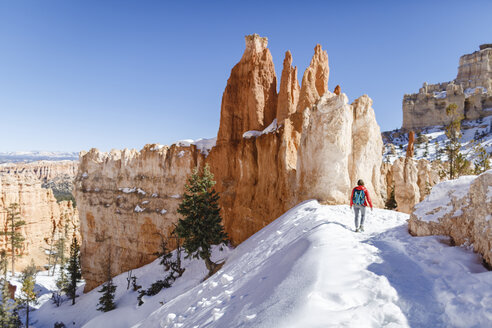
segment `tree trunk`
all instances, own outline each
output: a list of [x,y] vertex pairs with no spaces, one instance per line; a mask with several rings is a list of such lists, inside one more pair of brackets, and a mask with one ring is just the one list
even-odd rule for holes
[[215,274],[215,269],[217,268],[217,264],[211,261],[210,258],[206,258],[205,261],[206,266],[209,271],[209,276],[211,276],[214,272]]
[[29,302],[27,303],[26,312],[26,328],[30,327],[29,326]]

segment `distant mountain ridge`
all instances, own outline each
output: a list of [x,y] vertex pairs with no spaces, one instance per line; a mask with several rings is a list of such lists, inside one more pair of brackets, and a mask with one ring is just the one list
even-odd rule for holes
[[16,151],[14,152],[0,152],[0,164],[3,163],[31,162],[44,160],[49,161],[74,160],[78,160],[79,156],[79,152],[70,152],[48,151]]

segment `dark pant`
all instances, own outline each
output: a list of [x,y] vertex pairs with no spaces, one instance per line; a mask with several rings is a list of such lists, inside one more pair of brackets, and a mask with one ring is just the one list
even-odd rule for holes
[[361,215],[360,226],[363,226],[364,224],[366,209],[366,207],[361,205],[353,205],[355,214],[355,227],[358,228],[359,228],[359,211]]

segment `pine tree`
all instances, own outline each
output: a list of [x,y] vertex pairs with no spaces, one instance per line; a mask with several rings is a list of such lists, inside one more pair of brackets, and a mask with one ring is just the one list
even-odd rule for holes
[[110,255],[107,264],[107,271],[106,269],[107,277],[107,281],[103,284],[102,288],[98,292],[103,294],[99,299],[99,304],[98,302],[99,307],[97,309],[98,311],[107,312],[112,310],[116,308],[114,301],[116,287],[113,283],[111,272],[111,257]]
[[385,208],[391,210],[397,208],[397,203],[395,199],[395,194],[394,187],[392,187],[390,195],[386,201],[385,204]]
[[5,250],[1,250],[0,253],[0,274],[2,274],[3,275],[5,279],[7,279],[8,267],[8,263],[7,254]]
[[12,320],[13,308],[12,302],[10,300],[10,296],[9,287],[8,289],[9,282],[4,278],[2,278],[0,282],[1,282],[1,288],[2,286],[1,292],[2,300],[0,303],[0,327],[9,327]]
[[487,152],[483,146],[477,143],[477,144],[474,148],[475,155],[476,157],[474,163],[475,168],[474,169],[474,174],[478,175],[490,169],[491,167],[490,162],[490,158],[491,156]]
[[26,327],[30,326],[29,325],[29,318],[30,308],[31,304],[37,304],[37,299],[38,295],[34,290],[35,284],[36,268],[33,261],[30,266],[23,270],[22,278],[22,282],[21,295],[17,300],[18,304],[22,307],[26,309]]
[[182,202],[179,206],[178,211],[184,218],[179,220],[176,230],[177,236],[184,239],[183,247],[187,253],[186,258],[200,258],[204,260],[210,276],[216,271],[218,265],[211,260],[211,245],[225,243],[227,242],[227,235],[221,222],[220,209],[218,204],[219,196],[213,188],[214,184],[213,175],[209,170],[208,164],[200,174],[197,168],[194,170],[185,187],[186,191]]
[[12,276],[15,272],[15,258],[21,256],[20,254],[16,254],[16,251],[22,249],[23,243],[25,239],[20,232],[20,228],[26,224],[26,222],[20,218],[19,206],[16,202],[9,205],[7,210],[8,222],[7,227],[7,231],[0,231],[0,236],[6,236],[10,242],[11,250],[11,260]]
[[63,290],[72,301],[72,305],[75,303],[77,284],[81,279],[80,259],[79,255],[80,249],[75,233],[74,233],[70,250],[70,256],[68,266],[67,268],[68,272],[68,283]]
[[461,146],[459,141],[462,137],[461,130],[461,121],[463,117],[457,113],[458,106],[454,103],[446,107],[446,114],[451,120],[449,124],[446,128],[445,134],[449,140],[446,146],[446,151],[448,155],[449,167],[449,178],[453,180],[456,176],[456,168],[457,170],[456,160],[460,150]]

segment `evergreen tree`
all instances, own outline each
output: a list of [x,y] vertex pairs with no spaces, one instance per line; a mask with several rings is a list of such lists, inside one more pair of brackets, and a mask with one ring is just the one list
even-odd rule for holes
[[392,187],[390,195],[386,201],[385,204],[385,208],[391,210],[397,208],[397,203],[395,199],[395,194],[394,187]]
[[1,250],[0,253],[0,274],[2,274],[3,275],[5,279],[7,279],[8,265],[7,254],[5,250]]
[[22,307],[26,309],[26,327],[30,326],[29,325],[29,318],[30,308],[31,304],[37,304],[37,299],[38,295],[34,290],[35,285],[36,267],[32,261],[30,266],[23,270],[22,278],[22,282],[21,295],[17,300],[18,304]]
[[11,251],[11,260],[12,276],[15,272],[15,258],[21,256],[20,254],[16,254],[16,251],[22,249],[23,245],[23,242],[25,239],[20,232],[20,228],[26,224],[26,222],[20,218],[19,206],[16,202],[9,205],[7,212],[7,231],[0,231],[0,236],[6,236],[10,243]]
[[10,320],[10,324],[9,328],[21,328],[23,325],[19,315],[18,307],[16,306],[15,306],[12,311],[11,317]]
[[112,310],[116,308],[114,301],[116,287],[113,283],[111,272],[111,255],[107,263],[107,269],[106,271],[107,275],[107,279],[106,283],[104,283],[102,287],[98,292],[103,294],[99,299],[99,304],[98,302],[99,307],[97,309],[98,311],[107,312]]
[[218,204],[219,196],[213,188],[214,184],[213,175],[209,170],[208,164],[200,174],[197,168],[194,170],[185,187],[186,191],[182,202],[179,206],[178,211],[184,218],[179,220],[176,230],[177,236],[184,239],[183,247],[187,253],[186,258],[200,258],[204,260],[210,276],[216,271],[218,265],[211,260],[211,245],[225,243],[227,242],[227,235],[221,222],[220,209]]
[[446,107],[446,114],[450,119],[450,123],[445,129],[445,134],[448,139],[448,143],[446,146],[446,151],[448,155],[449,167],[449,178],[453,179],[457,176],[456,172],[457,166],[456,160],[460,151],[461,145],[459,141],[462,137],[461,130],[461,121],[463,117],[457,113],[458,106],[454,103]]
[[53,292],[52,298],[54,303],[58,306],[60,306],[62,302],[62,292],[67,289],[68,283],[68,278],[66,272],[65,266],[63,264],[60,268],[60,273],[56,281],[56,284],[57,290]]
[[491,168],[490,161],[490,154],[488,154],[483,146],[479,144],[477,144],[474,148],[475,155],[476,157],[474,163],[475,168],[474,169],[474,174],[478,175],[490,169]]
[[0,327],[2,328],[11,326],[10,324],[12,320],[13,314],[13,305],[10,300],[9,283],[5,278],[1,278],[1,288],[2,286],[1,293],[2,299],[0,303]]
[[72,239],[72,243],[70,249],[70,256],[68,266],[67,268],[68,272],[68,283],[63,290],[72,301],[72,305],[75,303],[77,284],[81,279],[80,259],[79,255],[80,249],[75,233],[74,234]]

